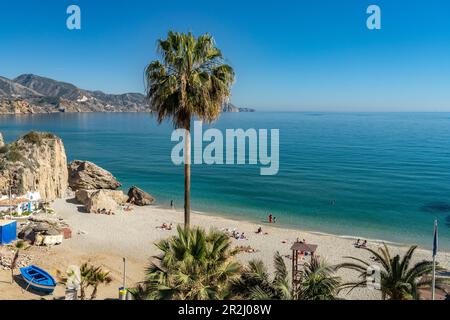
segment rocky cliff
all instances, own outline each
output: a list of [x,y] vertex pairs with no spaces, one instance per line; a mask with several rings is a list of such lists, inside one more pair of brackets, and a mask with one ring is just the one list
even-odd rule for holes
[[10,187],[13,194],[21,195],[29,191],[39,191],[43,200],[50,201],[65,196],[68,186],[68,174],[66,154],[62,140],[58,137],[49,133],[44,133],[30,132],[18,140],[10,144],[0,147],[0,193],[7,195]]

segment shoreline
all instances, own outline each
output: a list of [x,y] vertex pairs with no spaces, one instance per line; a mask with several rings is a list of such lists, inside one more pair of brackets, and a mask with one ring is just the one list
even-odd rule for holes
[[[260,224],[263,226],[269,226],[274,228],[285,229],[293,231],[304,232],[310,234],[314,234],[320,236],[336,237],[337,238],[355,241],[359,239],[374,243],[381,245],[384,243],[389,246],[392,246],[402,248],[409,247],[413,245],[417,245],[418,249],[427,251],[431,252],[431,249],[422,246],[422,245],[411,243],[406,243],[375,238],[364,238],[359,236],[339,234],[330,232],[324,232],[311,229],[297,227],[295,226],[290,226],[279,223],[258,222],[253,220],[244,218],[240,219],[234,216],[230,217],[223,213],[217,212],[210,212],[194,210],[191,210],[191,214],[192,213],[204,216],[214,217],[221,218],[238,222],[242,222],[259,225]],[[162,205],[153,205],[153,207],[163,210],[174,210],[169,207]],[[450,250],[439,250],[439,252],[450,254]],[[176,212],[183,213],[183,210],[178,210],[177,208]]]
[[[56,212],[50,217],[63,219],[72,229],[72,237],[53,247],[30,247],[26,254],[32,257],[31,264],[35,264],[55,276],[57,270],[65,271],[69,265],[80,265],[85,262],[90,262],[111,272],[114,281],[108,286],[99,288],[98,299],[109,299],[118,297],[118,288],[122,286],[123,257],[127,258],[127,287],[133,287],[145,278],[145,269],[152,257],[160,253],[155,245],[158,241],[176,235],[176,226],[183,223],[183,210],[166,209],[160,206],[133,207],[131,212],[118,210],[114,216],[84,213],[83,206],[74,202],[72,197],[55,200],[51,206]],[[253,252],[243,251],[236,256],[237,261],[245,265],[252,260],[262,260],[270,273],[274,271],[273,256],[277,251],[281,254],[289,271],[291,267],[291,245],[297,238],[304,239],[309,243],[319,245],[316,253],[332,265],[346,261],[344,257],[351,256],[368,261],[371,256],[368,251],[354,247],[354,240],[333,235],[252,222],[231,219],[205,212],[192,212],[191,217],[192,225],[208,230],[237,229],[240,233],[245,232],[246,240],[231,239],[233,246],[239,247],[252,248]],[[0,270],[0,299],[40,299],[43,298],[22,290],[16,283],[10,284],[10,270]],[[376,300],[381,298],[380,292],[365,287],[356,289],[351,292],[342,292],[340,298],[353,300]],[[425,260],[431,260],[431,251],[418,248],[413,258],[413,263]],[[358,275],[353,270],[341,269],[337,274],[345,282],[354,280]],[[450,253],[440,251],[437,257],[440,264],[450,270]],[[407,247],[388,244],[392,254],[403,254]],[[46,296],[45,299],[52,299],[64,296],[64,287],[58,285],[53,296]],[[174,225],[171,231],[158,229],[164,223]],[[368,247],[375,249],[381,247],[379,243],[368,240]],[[262,226],[264,234],[255,234],[258,226]]]

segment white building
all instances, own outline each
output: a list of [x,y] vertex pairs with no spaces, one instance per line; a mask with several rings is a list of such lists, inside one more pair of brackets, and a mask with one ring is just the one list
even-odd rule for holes
[[39,192],[29,192],[22,196],[14,196],[10,199],[6,196],[2,196],[0,199],[0,213],[14,212],[21,216],[25,212],[33,212],[39,208],[39,204],[41,200],[41,196],[40,196]]

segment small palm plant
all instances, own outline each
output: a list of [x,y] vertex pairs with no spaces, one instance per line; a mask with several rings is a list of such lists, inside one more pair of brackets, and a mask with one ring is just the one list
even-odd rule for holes
[[291,299],[291,291],[288,278],[288,271],[281,255],[277,252],[274,257],[274,267],[275,269],[273,278],[271,279],[266,267],[262,261],[258,260],[252,260],[244,269],[239,279],[238,279],[233,282],[232,291],[233,295],[243,299],[260,300],[286,300]]
[[93,269],[91,275],[89,279],[89,285],[93,287],[93,290],[91,294],[90,300],[92,300],[96,299],[99,285],[107,285],[111,283],[112,282],[112,278],[109,271],[105,271],[100,267],[92,267]]
[[225,63],[221,51],[216,47],[213,37],[207,33],[196,38],[192,33],[185,34],[169,31],[166,39],[158,40],[158,49],[162,59],[150,63],[145,70],[145,75],[147,86],[147,96],[152,107],[155,111],[159,123],[168,118],[171,119],[175,128],[186,129],[185,146],[185,194],[184,201],[185,227],[188,228],[190,224],[190,159],[190,136],[191,118],[196,117],[207,122],[211,122],[217,119],[231,93],[231,86],[234,81],[234,71],[229,65]]
[[[86,300],[87,293],[87,289],[90,287],[94,288],[91,293],[90,300],[94,300],[97,296],[98,288],[101,285],[107,285],[112,282],[112,278],[109,271],[105,271],[101,266],[93,266],[86,262],[81,265],[80,270],[80,280],[79,284],[80,292],[80,300]],[[63,273],[58,270],[57,272],[57,276],[60,283],[66,285],[73,273]]]
[[14,255],[11,261],[10,267],[11,273],[11,284],[13,283],[14,279],[14,271],[17,267],[17,264],[19,260],[21,250],[25,250],[29,248],[29,246],[27,242],[22,240],[18,240],[20,241],[15,242],[13,246],[12,247],[14,251]]
[[136,287],[128,289],[128,291],[131,295],[134,301],[135,300],[147,300],[149,297],[149,290],[146,285],[145,283],[138,283]]
[[178,226],[177,231],[177,236],[161,241],[155,245],[163,252],[147,267],[147,278],[143,285],[132,291],[138,293],[135,296],[151,299],[202,300],[211,300],[223,299],[229,296],[229,288],[232,280],[238,277],[241,267],[233,258],[238,251],[232,248],[230,238],[223,233],[216,231],[207,232],[198,228],[184,229]]
[[[399,254],[392,257],[388,247],[385,245],[377,250],[367,248],[365,249],[373,255],[377,264],[381,267],[380,278],[380,287],[383,300],[387,299],[394,300],[416,300],[420,299],[420,289],[430,289],[432,284],[431,276],[434,264],[430,261],[420,261],[411,267],[411,261],[417,246],[411,246],[402,259]],[[373,266],[374,262],[368,262],[358,258],[352,257],[345,257],[353,261],[340,264],[336,268],[345,268],[355,270],[359,273],[359,280],[353,282],[345,283],[342,288],[353,290],[354,288],[366,286],[367,280],[367,272],[368,268]],[[449,283],[448,279],[436,277],[436,289],[442,289],[443,284]],[[441,271],[446,270],[437,265],[436,270]]]
[[330,265],[324,260],[316,256],[311,258],[311,262],[305,263],[304,270],[297,294],[299,300],[333,300],[337,299],[338,292],[340,288],[341,281],[340,277],[335,276],[335,267]]

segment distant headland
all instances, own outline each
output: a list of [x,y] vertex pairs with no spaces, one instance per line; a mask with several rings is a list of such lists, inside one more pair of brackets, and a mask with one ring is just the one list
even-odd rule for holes
[[[146,100],[146,96],[140,93],[108,94],[97,90],[93,91],[81,89],[72,84],[32,74],[23,74],[14,79],[9,79],[0,76],[0,114],[26,114],[49,113],[67,112],[71,113],[84,112],[152,112],[151,107]],[[223,112],[254,112],[254,109],[237,107],[230,103],[226,103],[223,108]]]

